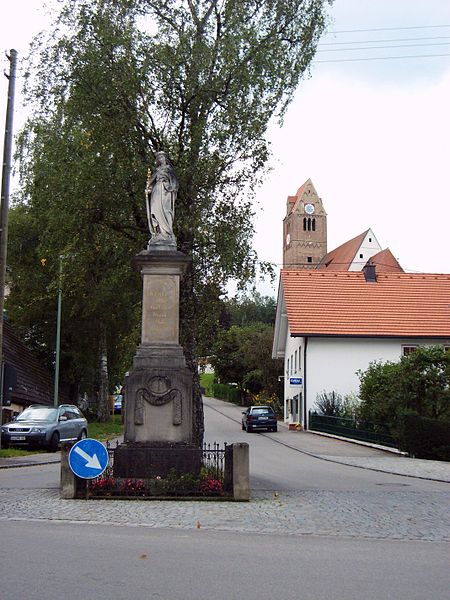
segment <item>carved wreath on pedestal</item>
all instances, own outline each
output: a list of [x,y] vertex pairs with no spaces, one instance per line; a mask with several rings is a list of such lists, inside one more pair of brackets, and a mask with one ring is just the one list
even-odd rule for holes
[[154,376],[148,382],[147,386],[137,390],[134,419],[135,425],[144,425],[145,401],[154,406],[160,406],[173,401],[173,425],[181,425],[182,421],[182,409],[181,394],[179,390],[175,388],[171,388],[171,383],[169,378],[165,376]]

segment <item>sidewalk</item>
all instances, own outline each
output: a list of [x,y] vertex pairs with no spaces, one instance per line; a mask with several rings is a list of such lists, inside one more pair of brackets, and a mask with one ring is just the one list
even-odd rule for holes
[[[26,467],[43,465],[55,463],[60,463],[61,459],[61,454],[59,450],[58,452],[48,453],[43,452],[34,454],[30,452],[28,455],[8,458],[0,458],[0,469]],[[122,441],[122,438],[115,438],[109,441],[110,445],[115,445],[117,441]]]
[[60,462],[60,451],[53,453],[40,453],[34,454],[30,453],[29,455],[7,458],[0,458],[0,469],[34,466],[56,463]]

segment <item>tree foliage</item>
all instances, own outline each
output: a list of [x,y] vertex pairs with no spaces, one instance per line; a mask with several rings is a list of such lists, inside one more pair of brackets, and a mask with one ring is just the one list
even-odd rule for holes
[[243,297],[233,298],[224,303],[224,308],[222,312],[222,325],[226,327],[233,325],[244,326],[255,323],[264,323],[273,325],[275,321],[276,311],[276,302],[274,298],[269,296],[262,296],[259,292],[255,292],[251,295],[244,295]]
[[396,363],[389,362],[383,363],[373,362],[366,371],[360,373],[360,392],[361,404],[358,412],[363,419],[396,425],[400,414],[406,411],[415,413],[423,417],[434,419],[450,420],[450,352],[446,351],[440,346],[417,348],[414,352],[402,357],[400,361]]
[[273,327],[264,323],[256,323],[243,327],[233,326],[229,329],[220,331],[213,347],[213,354],[211,361],[216,377],[223,383],[235,383],[240,390],[244,400],[249,396],[263,393],[266,398],[280,393],[280,384],[278,377],[282,372],[282,360],[272,360]]
[[[59,257],[63,256],[64,325],[63,330],[63,377],[80,382],[83,388],[99,386],[98,367],[105,347],[115,379],[129,367],[130,349],[138,337],[140,283],[129,267],[131,257],[145,246],[148,236],[143,197],[147,168],[153,165],[156,151],[163,149],[169,154],[180,179],[175,225],[178,248],[194,259],[181,284],[181,332],[188,362],[194,374],[198,341],[211,336],[218,324],[221,296],[230,277],[244,285],[255,276],[256,256],[252,249],[253,192],[265,171],[269,150],[265,134],[272,117],[282,118],[300,80],[307,71],[325,24],[327,0],[77,0],[65,0],[50,35],[36,38],[30,57],[27,93],[33,112],[20,138],[22,190],[11,220],[11,236],[16,238],[11,256],[11,296],[7,306],[12,319],[50,356],[53,345],[49,333],[54,312],[50,308],[58,287]],[[47,270],[40,270],[40,259],[46,259]],[[18,237],[27,229],[28,240]]]

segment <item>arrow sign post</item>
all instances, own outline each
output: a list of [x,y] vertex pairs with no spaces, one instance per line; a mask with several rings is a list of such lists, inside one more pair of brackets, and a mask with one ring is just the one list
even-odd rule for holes
[[91,438],[87,438],[77,442],[71,449],[68,457],[69,467],[75,475],[83,479],[92,479],[97,477],[103,473],[108,464],[108,453],[104,445],[100,442]]

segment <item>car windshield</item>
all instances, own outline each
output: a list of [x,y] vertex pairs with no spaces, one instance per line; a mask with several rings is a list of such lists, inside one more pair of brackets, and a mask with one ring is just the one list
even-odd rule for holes
[[29,420],[38,421],[46,421],[48,422],[56,420],[57,414],[57,409],[53,408],[36,408],[34,409],[26,409],[17,417],[16,421],[25,421]]
[[253,409],[252,413],[256,415],[261,414],[270,414],[272,413],[272,409],[265,407],[261,407],[259,408]]

